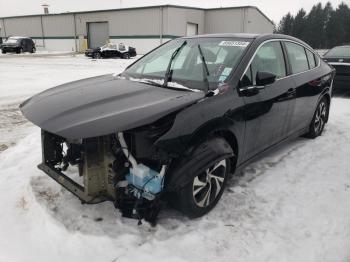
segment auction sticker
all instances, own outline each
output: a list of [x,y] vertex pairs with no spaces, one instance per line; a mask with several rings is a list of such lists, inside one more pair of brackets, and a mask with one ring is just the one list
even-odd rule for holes
[[223,41],[219,43],[219,46],[237,47],[247,47],[250,43],[251,42],[237,41]]

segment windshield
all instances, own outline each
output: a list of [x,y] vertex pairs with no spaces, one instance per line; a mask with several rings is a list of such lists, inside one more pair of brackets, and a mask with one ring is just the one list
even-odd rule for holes
[[6,43],[17,43],[19,39],[17,38],[11,38],[11,37],[7,39]]
[[343,47],[336,47],[330,50],[325,56],[328,57],[350,57],[350,46],[345,46]]
[[[122,75],[130,79],[151,80],[160,84],[166,82],[166,87],[180,85],[193,89],[207,90],[209,84],[210,89],[217,88],[218,84],[226,81],[228,77],[238,64],[245,50],[250,43],[251,39],[215,38],[198,38],[194,39],[177,39],[169,42],[160,47],[144,57],[128,68]],[[167,83],[166,77],[169,78]]]

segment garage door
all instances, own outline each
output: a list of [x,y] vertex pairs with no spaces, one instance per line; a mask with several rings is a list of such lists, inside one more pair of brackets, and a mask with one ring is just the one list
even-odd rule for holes
[[192,23],[187,23],[187,31],[186,35],[189,36],[193,36],[198,34],[198,24]]
[[89,48],[94,48],[99,47],[105,44],[109,40],[108,23],[109,22],[95,22],[93,23],[89,23],[88,26],[88,38]]

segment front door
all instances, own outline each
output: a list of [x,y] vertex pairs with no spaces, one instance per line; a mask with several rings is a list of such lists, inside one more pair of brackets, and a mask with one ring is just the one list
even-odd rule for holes
[[[248,159],[272,145],[277,143],[283,139],[288,132],[287,128],[292,114],[295,101],[295,95],[294,82],[287,76],[286,61],[282,46],[280,41],[272,41],[264,44],[260,47],[246,73],[241,80],[241,91],[242,87],[249,90],[256,90],[244,94],[245,112],[244,111],[246,125],[245,140],[245,149],[244,158]],[[262,86],[257,86],[256,77],[258,72],[267,72],[276,75],[276,81],[270,85]]]

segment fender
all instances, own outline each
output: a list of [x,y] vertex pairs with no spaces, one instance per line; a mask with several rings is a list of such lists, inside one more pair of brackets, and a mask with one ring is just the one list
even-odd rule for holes
[[208,140],[197,147],[190,153],[183,157],[178,159],[174,162],[172,166],[177,168],[170,168],[169,172],[166,177],[165,183],[165,187],[168,192],[176,191],[189,183],[193,178],[196,175],[202,170],[210,167],[213,163],[217,162],[221,158],[232,158],[234,155],[232,148],[227,145],[224,140],[216,138]]

